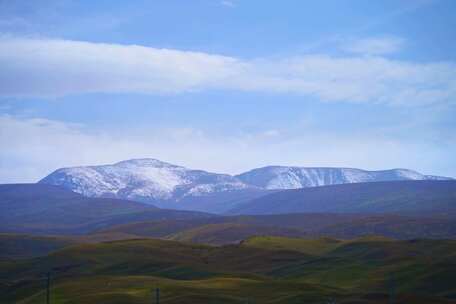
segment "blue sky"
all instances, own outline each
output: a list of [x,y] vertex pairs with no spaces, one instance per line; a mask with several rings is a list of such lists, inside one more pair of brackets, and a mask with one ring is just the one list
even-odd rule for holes
[[210,1],[0,1],[0,169],[0,182],[34,182],[58,167],[109,163],[131,158],[151,157],[190,167],[234,174],[263,165],[339,166],[369,169],[410,168],[428,174],[456,176],[456,3],[450,0],[364,1],[256,1],[252,0]]

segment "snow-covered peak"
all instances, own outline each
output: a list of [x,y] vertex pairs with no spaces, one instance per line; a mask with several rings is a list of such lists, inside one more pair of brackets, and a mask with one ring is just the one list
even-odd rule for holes
[[404,180],[446,179],[442,177],[423,175],[415,171],[404,169],[398,169],[379,171],[371,171],[349,168],[318,168],[271,166],[252,170],[237,176],[213,173],[200,170],[195,170],[149,158],[128,160],[109,165],[73,167],[59,169],[44,178],[39,182],[60,186],[89,197],[112,197],[152,203],[162,207],[185,208],[182,204],[194,199],[204,203],[205,200],[214,205],[218,200],[224,204],[233,204],[237,200],[246,200],[251,193],[255,197],[267,190],[291,189],[349,183]]
[[205,171],[188,169],[184,167],[171,164],[154,159],[132,159],[109,165],[63,168],[57,170],[40,181],[40,183],[44,183],[62,186],[78,193],[91,197],[114,197],[153,202],[159,200],[177,200],[181,197],[192,195],[200,195],[205,193],[214,192],[230,191],[250,187],[234,177],[223,174],[210,173]]
[[[269,167],[258,168],[236,176],[245,183],[268,189],[295,189],[308,187],[350,183],[386,181],[413,180],[417,180],[436,179],[437,177],[432,177],[424,175],[412,170],[404,169],[397,169],[377,171],[370,171],[352,168],[330,168],[298,167],[276,166],[267,166]],[[437,178],[446,179],[442,177]]]
[[177,168],[181,168],[185,169],[185,168],[155,159],[151,158],[143,158],[141,159],[133,159],[121,161],[114,164],[113,166],[124,167],[146,167]]
[[408,180],[425,180],[427,179],[425,175],[409,169],[391,169],[393,170],[388,170],[391,171],[393,173],[394,173],[399,177]]

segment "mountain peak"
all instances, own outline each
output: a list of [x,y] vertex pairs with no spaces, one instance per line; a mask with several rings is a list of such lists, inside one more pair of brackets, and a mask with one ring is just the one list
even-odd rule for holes
[[265,194],[269,190],[276,190],[293,189],[340,184],[353,183],[387,181],[420,180],[435,180],[448,179],[443,177],[423,175],[412,170],[404,169],[396,169],[377,171],[370,171],[352,168],[304,167],[270,166],[256,169],[234,176],[189,169],[152,158],[141,158],[122,161],[110,165],[73,167],[59,169],[42,179],[40,183],[62,186],[73,191],[89,197],[113,197],[151,203],[161,207],[187,209],[191,200],[197,201],[201,208],[192,207],[192,210],[213,211],[212,207],[219,203],[221,207],[216,210],[221,210],[232,204],[251,199],[252,195],[256,196]]
[[113,197],[160,204],[165,201],[169,203],[179,201],[186,197],[196,197],[208,195],[216,192],[219,193],[250,188],[254,188],[243,183],[236,178],[229,175],[213,173],[197,170],[192,170],[151,158],[141,158],[122,161],[111,165],[73,167],[59,169],[42,179],[39,183],[58,185],[89,197]]
[[131,159],[118,162],[112,165],[115,166],[139,166],[158,167],[174,167],[185,168],[180,166],[179,166],[169,163],[156,159],[152,158],[140,158],[136,159]]
[[269,166],[261,168],[255,169],[236,176],[245,183],[272,190],[285,189],[294,189],[339,184],[366,182],[390,181],[413,180],[419,180],[438,179],[442,180],[451,178],[427,176],[412,170],[406,169],[394,169],[374,171],[363,170],[354,168],[318,167],[276,166]]

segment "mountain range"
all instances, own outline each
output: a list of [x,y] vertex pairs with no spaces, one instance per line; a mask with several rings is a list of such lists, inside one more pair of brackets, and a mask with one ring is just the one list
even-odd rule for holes
[[[88,197],[59,186],[42,183],[0,185],[0,303],[42,303],[46,302],[45,273],[51,273],[51,302],[73,300],[77,303],[148,303],[151,298],[151,286],[159,286],[165,303],[243,303],[247,296],[257,303],[283,304],[288,303],[332,303],[328,299],[337,298],[339,303],[387,303],[393,273],[398,303],[454,303],[455,288],[451,280],[456,268],[454,261],[456,230],[456,180],[394,180],[388,181],[351,183],[293,189],[267,189],[247,184],[250,189],[261,189],[262,196],[231,205],[230,214],[218,215],[193,211],[162,209],[149,204],[114,197],[112,193],[102,197]],[[199,197],[206,197],[204,204],[212,205],[214,196],[208,193]],[[246,189],[225,190],[233,194]],[[183,200],[177,203],[191,203]]]
[[291,190],[276,192],[240,205],[231,212],[235,214],[223,216],[193,211],[163,209],[133,201],[108,198],[89,198],[57,186],[42,184],[18,184],[0,185],[0,233],[24,233],[36,235],[71,235],[77,237],[77,241],[105,241],[119,239],[144,238],[158,238],[180,240],[201,243],[221,244],[236,243],[253,235],[262,235],[295,237],[330,236],[351,238],[374,234],[401,239],[408,239],[424,237],[439,239],[456,237],[456,181],[404,181],[337,185]]
[[424,175],[415,171],[407,169],[394,169],[388,170],[372,171],[350,168],[306,167],[282,166],[270,166],[256,169],[235,176],[247,184],[267,189],[281,190],[286,189],[295,189],[311,187],[351,183],[391,181],[418,180],[449,180],[452,178],[429,175]]
[[391,181],[424,180],[452,180],[447,177],[424,175],[408,169],[397,169],[377,171],[371,171],[349,168],[318,168],[271,166],[255,169],[235,176],[190,169],[153,159],[133,159],[109,165],[60,168],[38,182],[40,183],[60,186],[88,197],[113,198],[131,200],[153,204],[159,207],[222,213],[232,210],[238,206],[253,200],[280,190],[354,183]]

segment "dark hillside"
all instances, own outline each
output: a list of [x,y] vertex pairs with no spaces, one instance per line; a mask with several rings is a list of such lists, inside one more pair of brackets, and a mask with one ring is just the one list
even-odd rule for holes
[[307,188],[292,190],[286,190],[268,195],[243,204],[231,210],[231,214],[270,214],[293,213],[323,213],[327,212],[344,213],[389,213],[423,215],[437,214],[449,214],[456,215],[456,181],[396,181],[390,182],[357,183]]
[[183,219],[213,216],[206,213],[160,209],[153,206],[126,200],[103,198],[88,198],[56,186],[41,184],[17,184],[13,185],[0,185],[0,232],[47,234],[83,234],[97,228],[134,221],[168,219]]

